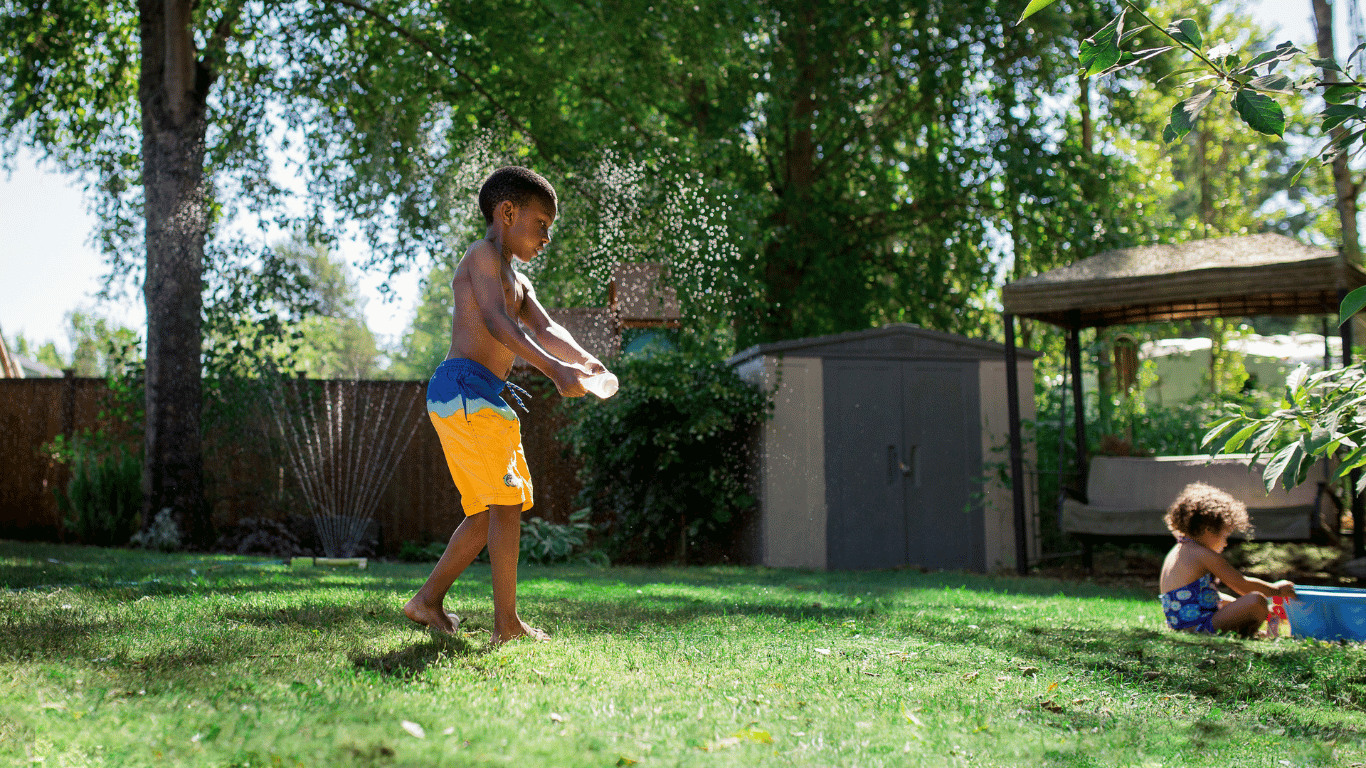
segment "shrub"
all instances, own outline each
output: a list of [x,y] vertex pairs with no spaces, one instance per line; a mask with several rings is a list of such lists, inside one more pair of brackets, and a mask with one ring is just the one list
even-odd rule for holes
[[146,549],[153,549],[165,552],[173,552],[180,548],[182,539],[179,527],[175,521],[172,508],[162,508],[154,518],[152,525],[145,530],[132,534],[130,541],[132,545]]
[[396,555],[397,559],[403,562],[432,562],[439,559],[446,547],[446,543],[437,541],[421,544],[415,541],[404,541]]
[[[572,514],[568,524],[551,523],[537,516],[523,521],[520,542],[520,562],[541,565],[576,563],[607,565],[609,561],[603,552],[588,549],[588,539],[591,532],[590,510],[584,509]],[[422,543],[405,540],[396,555],[397,559],[404,562],[431,562],[439,560],[448,543],[441,541]],[[478,562],[487,562],[487,550],[483,550],[477,558]]]
[[540,565],[580,562],[606,566],[610,563],[605,553],[595,550],[587,550],[589,535],[593,526],[590,521],[591,509],[585,508],[571,514],[568,524],[556,524],[535,516],[523,522],[520,543],[520,555],[523,562]]
[[86,430],[69,439],[60,435],[44,448],[58,461],[70,465],[72,474],[65,489],[53,489],[67,531],[73,533],[82,543],[103,546],[116,546],[125,544],[140,525],[142,500],[142,463],[135,453],[103,432]]
[[611,560],[638,562],[718,560],[733,550],[736,535],[756,505],[748,486],[750,437],[772,408],[770,396],[741,380],[731,368],[719,360],[702,360],[677,352],[660,352],[649,357],[623,360],[616,369],[622,385],[616,397],[600,401],[592,398],[566,403],[571,421],[563,436],[582,461],[580,505],[593,509]]

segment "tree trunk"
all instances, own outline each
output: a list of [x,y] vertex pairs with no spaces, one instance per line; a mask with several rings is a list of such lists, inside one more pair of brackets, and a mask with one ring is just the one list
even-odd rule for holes
[[[1357,201],[1358,187],[1353,183],[1346,153],[1338,153],[1331,164],[1336,196],[1336,205],[1341,222],[1343,254],[1349,263],[1361,264],[1361,257],[1359,235],[1357,227]],[[1311,0],[1317,29],[1317,52],[1319,58],[1336,60],[1333,30],[1332,7],[1328,0]],[[1338,73],[1324,68],[1322,79],[1326,82],[1338,82]],[[1332,138],[1337,139],[1345,132],[1342,127],[1331,131]]]
[[184,544],[206,546],[212,530],[204,494],[201,439],[202,360],[201,352],[202,270],[208,219],[203,165],[206,133],[206,99],[211,80],[209,71],[196,60],[191,30],[191,0],[139,0],[142,58],[138,93],[142,111],[146,265],[144,291],[147,319],[144,492],[143,525],[149,527],[160,510],[170,508],[179,526]]
[[1083,74],[1079,79],[1079,95],[1078,99],[1081,109],[1081,121],[1080,125],[1081,141],[1081,148],[1083,156],[1089,158],[1093,151],[1094,135],[1089,77]]
[[803,257],[807,252],[803,233],[808,224],[815,173],[816,149],[812,126],[818,106],[815,94],[819,64],[812,49],[811,33],[817,15],[812,3],[798,3],[782,33],[782,44],[791,57],[794,74],[790,104],[783,107],[789,110],[778,122],[783,126],[783,145],[775,190],[778,200],[772,221],[781,236],[773,239],[767,247],[764,269],[767,305],[761,319],[759,341],[791,337],[794,320],[801,316],[801,309],[794,304],[804,278]]

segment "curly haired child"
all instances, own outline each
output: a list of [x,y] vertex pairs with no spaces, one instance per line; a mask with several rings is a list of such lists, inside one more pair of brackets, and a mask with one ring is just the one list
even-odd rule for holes
[[[1201,633],[1234,631],[1251,638],[1268,616],[1268,596],[1295,597],[1294,583],[1284,580],[1273,583],[1242,575],[1221,556],[1230,535],[1236,531],[1250,532],[1251,526],[1245,505],[1219,489],[1200,482],[1186,486],[1165,514],[1165,523],[1178,541],[1164,560],[1160,580],[1161,600],[1167,623],[1172,629]],[[1216,578],[1226,587],[1241,596],[1235,599],[1216,590],[1213,583]]]

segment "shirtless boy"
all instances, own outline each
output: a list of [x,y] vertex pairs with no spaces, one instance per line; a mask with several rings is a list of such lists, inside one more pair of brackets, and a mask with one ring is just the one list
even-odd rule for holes
[[486,237],[472,245],[459,263],[452,284],[455,305],[449,354],[430,380],[427,393],[429,415],[438,434],[466,516],[458,526],[428,580],[402,609],[411,620],[444,633],[455,633],[457,619],[444,611],[443,599],[452,583],[487,545],[491,562],[494,612],[493,643],[501,643],[524,635],[547,640],[547,634],[522,622],[515,607],[521,512],[533,506],[532,485],[526,464],[517,414],[501,396],[516,356],[523,357],[553,381],[562,397],[584,396],[583,378],[606,370],[598,360],[583,350],[563,327],[552,321],[537,299],[529,279],[513,270],[512,259],[527,263],[548,245],[558,206],[554,188],[538,173],[513,165],[492,172],[479,191],[479,205],[488,225]]

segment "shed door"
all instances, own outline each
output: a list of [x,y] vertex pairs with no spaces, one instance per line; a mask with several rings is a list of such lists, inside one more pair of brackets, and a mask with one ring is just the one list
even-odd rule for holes
[[868,569],[913,565],[935,568],[982,568],[982,525],[978,508],[970,503],[981,472],[976,364],[949,364],[896,361],[826,360],[826,470],[829,523],[827,529],[828,565],[833,568]]
[[891,512],[903,505],[899,472],[894,472],[888,450],[901,440],[901,363],[896,361],[848,361],[827,359],[824,364],[827,504],[827,561],[831,568],[883,568],[906,564],[906,518]]
[[973,503],[972,493],[978,488],[981,472],[979,410],[975,365],[920,363],[902,364],[902,407],[904,416],[901,449],[906,454],[903,482],[908,564],[933,568],[983,568],[983,539],[980,506]]

